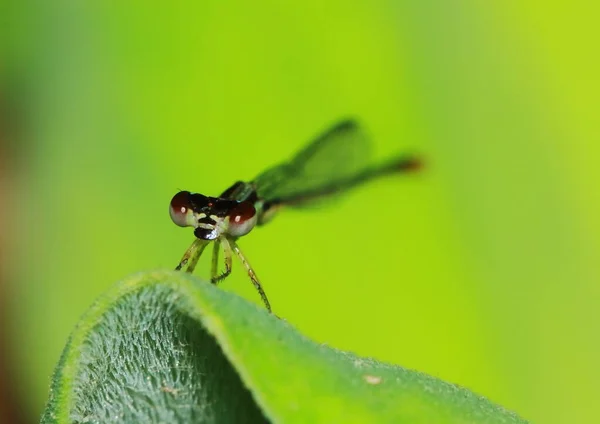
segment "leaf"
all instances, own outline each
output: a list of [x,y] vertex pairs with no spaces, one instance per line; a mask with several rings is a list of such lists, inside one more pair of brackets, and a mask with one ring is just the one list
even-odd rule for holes
[[153,422],[176,423],[220,422],[379,423],[525,423],[518,416],[465,389],[418,372],[360,357],[313,342],[296,331],[293,326],[251,303],[188,274],[169,271],[157,271],[137,274],[123,281],[96,302],[82,319],[70,337],[54,373],[49,399],[41,423],[68,423]]

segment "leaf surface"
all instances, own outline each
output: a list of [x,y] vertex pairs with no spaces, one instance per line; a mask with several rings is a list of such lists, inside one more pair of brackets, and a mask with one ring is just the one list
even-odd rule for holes
[[55,371],[48,403],[41,423],[91,422],[161,422],[178,423],[215,422],[358,423],[524,423],[518,416],[463,388],[434,378],[419,372],[361,357],[313,342],[298,332],[293,326],[240,297],[217,288],[189,274],[170,271],[156,271],[137,274],[123,281],[96,302],[82,319],[72,334]]

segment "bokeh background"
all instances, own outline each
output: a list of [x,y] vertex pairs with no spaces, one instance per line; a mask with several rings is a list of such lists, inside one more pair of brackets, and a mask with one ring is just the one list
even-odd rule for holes
[[[422,152],[428,167],[419,175],[386,179],[356,190],[326,207],[305,211],[287,211],[239,242],[262,280],[276,313],[319,342],[416,369],[467,387],[537,423],[596,422],[600,418],[597,396],[600,309],[598,155],[600,150],[599,111],[598,14],[588,3],[527,1],[473,2],[367,0],[363,1],[244,2],[224,1],[34,2],[3,2],[1,83],[2,103],[2,330],[2,410],[4,422],[36,421],[46,401],[50,376],[71,329],[94,299],[121,278],[140,270],[174,266],[193,238],[191,231],[173,226],[167,214],[168,201],[179,188],[216,195],[237,179],[247,179],[291,155],[315,135],[344,116],[358,116],[371,135],[378,160],[404,150]],[[259,303],[259,298],[236,262],[234,273],[222,286]]]

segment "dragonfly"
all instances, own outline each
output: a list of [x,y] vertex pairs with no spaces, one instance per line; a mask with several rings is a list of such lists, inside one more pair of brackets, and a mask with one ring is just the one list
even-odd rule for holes
[[[238,239],[250,233],[255,227],[264,225],[282,208],[299,208],[325,199],[374,179],[390,175],[415,171],[421,167],[420,158],[409,154],[399,155],[378,164],[371,164],[371,143],[365,132],[356,120],[348,119],[340,122],[317,137],[289,160],[268,169],[249,182],[238,181],[216,198],[186,191],[179,191],[171,200],[169,210],[172,221],[180,227],[193,227],[195,239],[186,251],[175,269],[192,273],[206,247],[213,242],[213,251],[211,269],[211,283],[218,284],[231,274],[233,255],[238,257],[268,311],[272,312],[270,303],[257,275],[238,245]],[[224,258],[224,271],[219,271],[219,254],[222,249]]]

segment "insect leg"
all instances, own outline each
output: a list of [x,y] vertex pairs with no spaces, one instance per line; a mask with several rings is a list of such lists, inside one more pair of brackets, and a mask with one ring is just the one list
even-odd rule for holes
[[219,246],[221,242],[217,241],[215,245],[213,256],[212,268],[211,281],[213,284],[217,284],[223,280],[231,273],[232,265],[232,253],[231,248],[226,241],[223,244],[223,249],[225,266],[225,270],[222,274],[218,274],[218,264]]
[[259,293],[264,304],[266,308],[269,312],[272,312],[268,299],[254,271],[245,257],[239,248],[237,244],[234,239],[228,238],[224,238],[223,241],[224,247],[224,251],[233,250],[247,270],[249,276],[253,284]]
[[179,264],[176,266],[175,270],[179,271],[180,270],[187,265],[187,269],[184,271],[191,273],[194,269],[203,251],[207,244],[206,240],[196,239],[194,241],[186,251],[183,256]]

